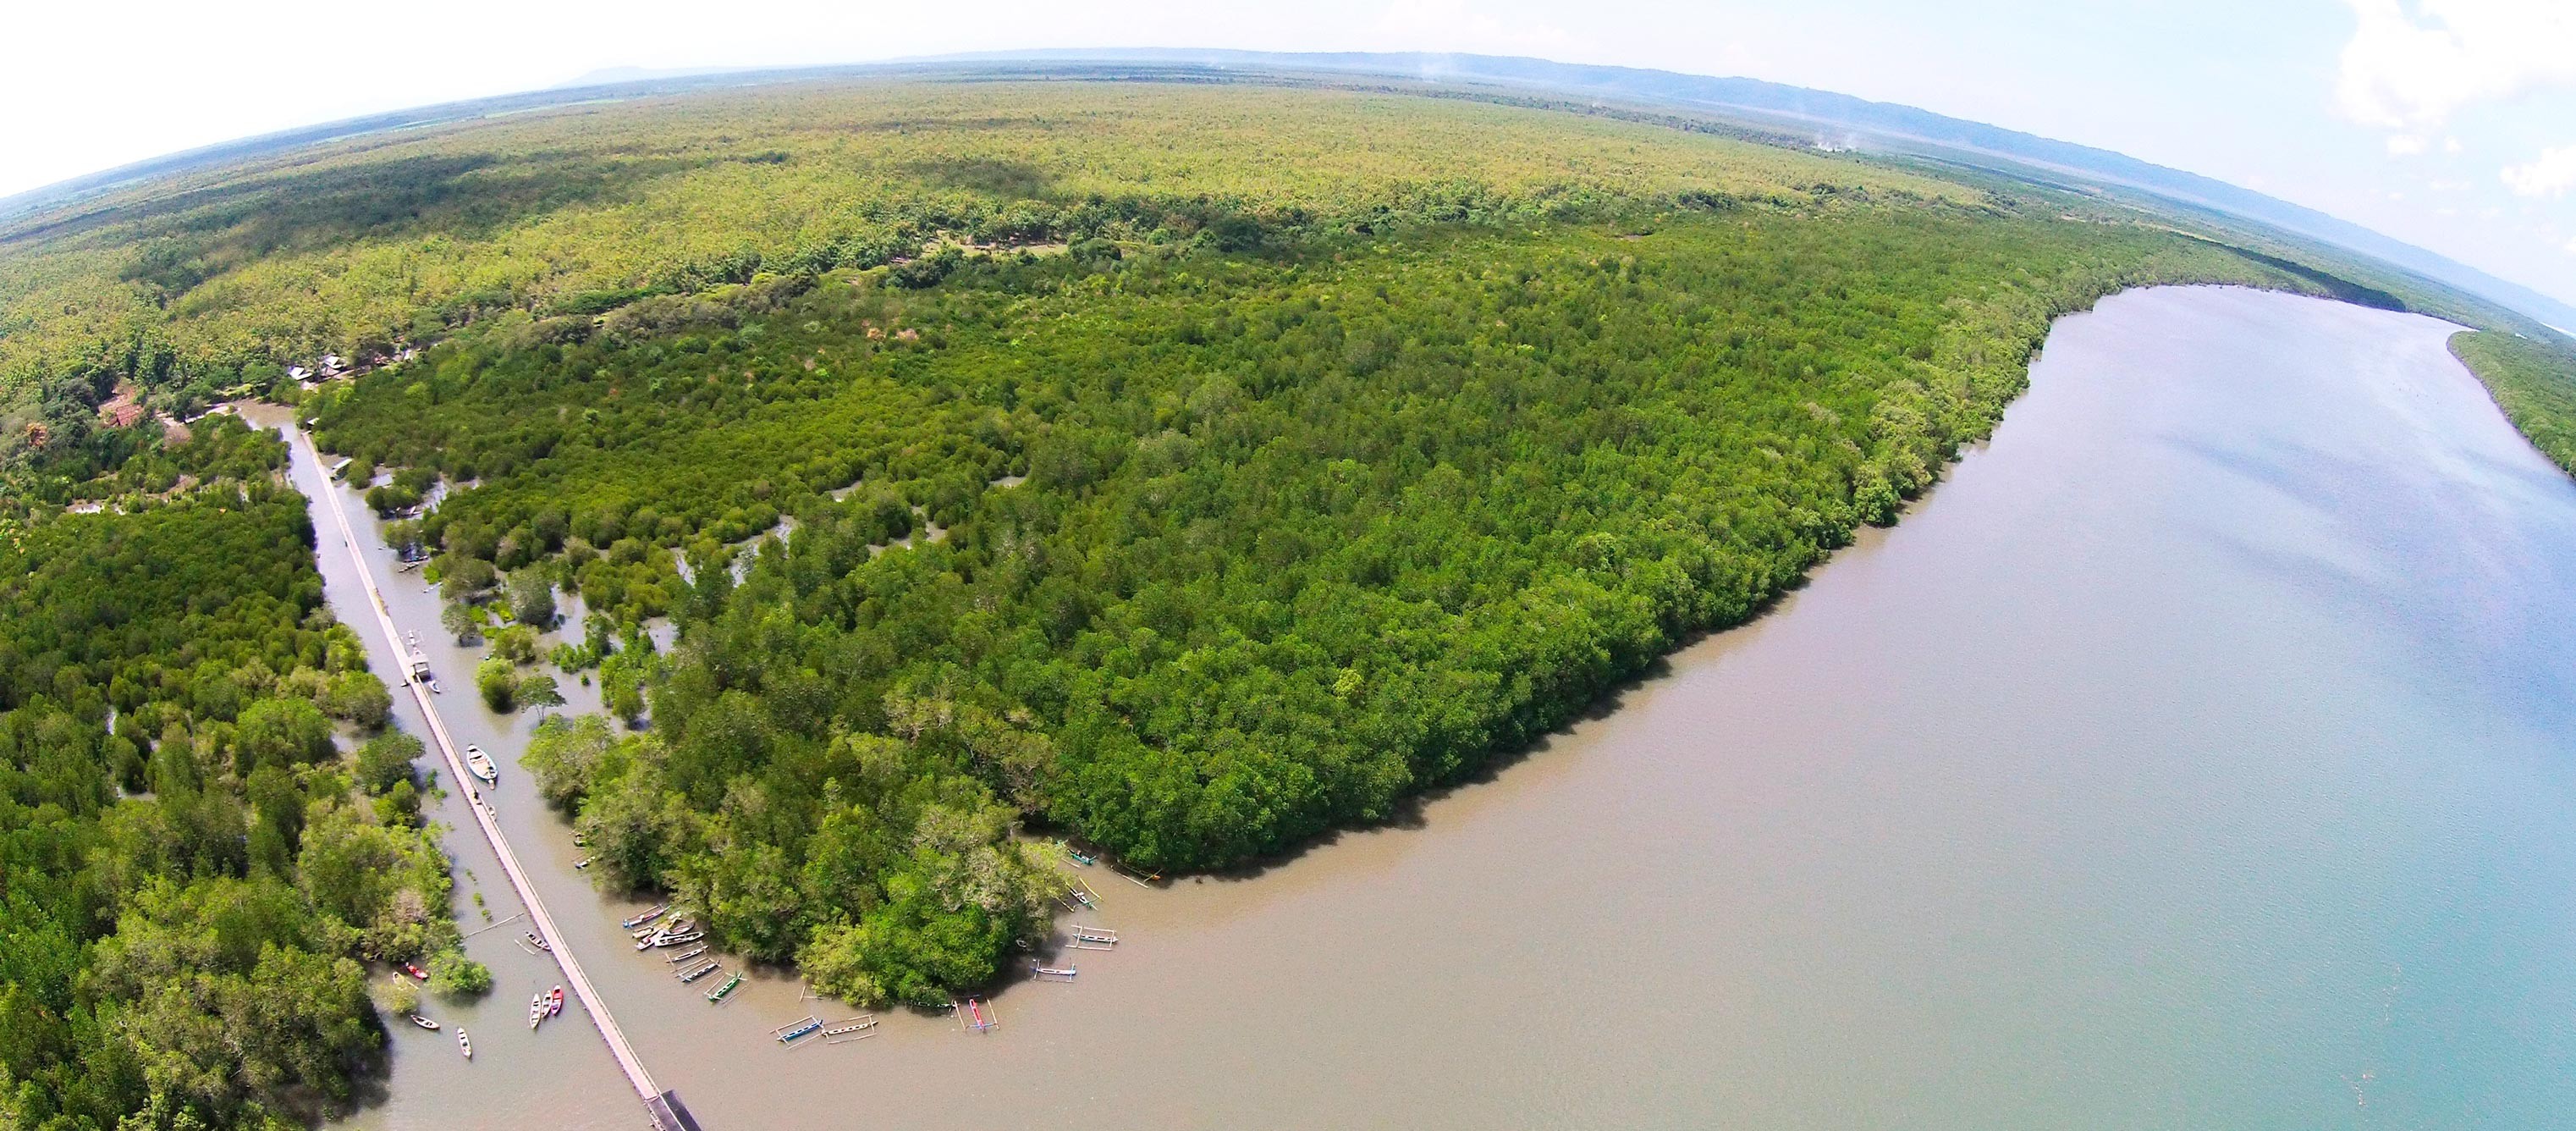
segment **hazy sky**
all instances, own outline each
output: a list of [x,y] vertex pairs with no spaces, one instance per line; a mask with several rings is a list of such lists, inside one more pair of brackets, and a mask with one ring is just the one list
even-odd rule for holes
[[1028,0],[880,3],[869,0],[578,0],[357,0],[6,0],[0,39],[0,195],[174,150],[362,113],[557,84],[599,68],[834,63],[961,51],[1042,47],[1199,46],[1278,50],[1457,50],[1756,77],[1891,101],[2105,148],[2244,185],[2335,214],[2576,302],[2576,0],[1584,0],[1268,0]]

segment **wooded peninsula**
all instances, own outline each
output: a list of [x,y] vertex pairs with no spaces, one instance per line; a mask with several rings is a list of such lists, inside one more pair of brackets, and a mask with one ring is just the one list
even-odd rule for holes
[[[446,861],[419,820],[418,743],[385,728],[387,694],[322,601],[311,531],[274,439],[205,409],[239,396],[291,403],[454,606],[449,630],[494,646],[480,689],[496,710],[556,689],[533,665],[599,681],[609,712],[543,723],[523,762],[586,838],[603,883],[671,893],[727,952],[797,965],[818,989],[857,1001],[931,1003],[992,981],[1015,945],[1043,935],[1061,880],[1032,837],[1071,836],[1145,873],[1234,869],[1376,821],[1525,749],[1690,638],[1753,618],[1865,525],[1892,523],[2013,401],[2052,319],[2128,286],[2225,283],[2413,306],[2482,326],[2454,346],[2535,445],[2576,471],[2576,355],[2509,317],[2288,248],[2081,194],[1569,108],[1321,85],[835,81],[635,98],[358,138],[148,183],[0,227],[0,1078],[0,1124],[50,1128],[255,1126],[306,1119],[344,1100],[382,1042],[363,963],[429,962],[455,945]],[[561,594],[583,618],[541,657]]]

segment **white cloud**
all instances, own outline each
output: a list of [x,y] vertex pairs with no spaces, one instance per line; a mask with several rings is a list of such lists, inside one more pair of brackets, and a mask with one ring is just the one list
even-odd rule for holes
[[2572,238],[2564,247],[2570,254],[2576,254],[2576,238]]
[[2442,148],[2446,154],[2458,154],[2462,152],[2462,144],[2456,136],[2444,137]]
[[2359,23],[2341,55],[2337,94],[2342,112],[2358,122],[2387,130],[2439,123],[2464,105],[2505,97],[2536,86],[2576,83],[2576,5],[2563,0],[2423,0],[2412,13],[2397,0],[2347,0]]
[[2412,156],[2424,154],[2428,146],[2427,139],[2420,135],[2404,134],[2392,134],[2386,140],[2386,150],[2392,156]]
[[2501,180],[2518,196],[2557,198],[2576,186],[2576,145],[2547,149],[2536,159],[2526,164],[2506,167],[2500,171]]
[[2473,183],[2465,180],[2449,179],[2437,179],[2427,183],[2428,189],[2437,192],[2459,192],[2466,191],[2474,187]]

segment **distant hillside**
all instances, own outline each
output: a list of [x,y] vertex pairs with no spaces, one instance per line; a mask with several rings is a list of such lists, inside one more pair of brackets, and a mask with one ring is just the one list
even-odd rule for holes
[[2576,326],[2576,306],[2336,217],[2214,179],[2100,149],[1959,119],[1907,106],[1747,78],[1723,78],[1626,67],[1566,64],[1536,58],[1434,53],[1284,53],[1207,49],[1122,48],[973,53],[863,65],[763,70],[607,68],[550,89],[351,119],[204,147],[86,176],[0,199],[0,233],[11,219],[146,180],[335,139],[599,98],[658,95],[715,86],[877,75],[945,75],[961,63],[1049,65],[1123,63],[1165,66],[1361,74],[1425,82],[1494,84],[1715,112],[1779,129],[1835,134],[1832,140],[1954,159],[1998,158],[2212,209],[2364,254],[2463,290],[2555,327]]
[[1375,74],[1421,80],[1501,83],[1649,103],[1737,112],[1771,125],[1833,133],[1832,141],[1906,150],[1908,141],[2033,164],[2216,209],[2379,258],[2560,327],[2576,326],[2576,306],[2336,217],[2204,176],[2145,162],[2119,153],[1941,115],[1913,107],[1747,78],[1721,78],[1625,67],[1565,64],[1535,58],[1433,53],[1281,53],[1177,49],[1119,49],[1115,50],[995,53],[942,57],[952,61],[1131,61]]

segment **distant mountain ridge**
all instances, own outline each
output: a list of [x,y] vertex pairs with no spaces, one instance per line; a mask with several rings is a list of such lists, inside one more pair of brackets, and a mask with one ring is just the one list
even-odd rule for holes
[[1038,66],[1140,64],[1228,71],[1250,69],[1380,77],[1434,83],[1469,82],[1704,111],[1745,118],[1777,130],[1837,132],[1892,149],[1922,146],[2001,159],[2224,212],[2358,252],[2464,290],[2556,327],[2576,327],[2576,305],[2330,215],[2234,185],[2106,150],[1950,117],[1917,108],[1773,82],[1604,65],[1568,64],[1534,58],[1442,53],[1286,53],[1215,49],[1124,48],[976,52],[824,68],[651,70],[624,66],[591,72],[560,86],[505,96],[430,106],[316,125],[172,154],[0,198],[0,228],[10,219],[141,180],[343,137],[608,96],[661,94],[719,85],[918,73],[965,64]]

